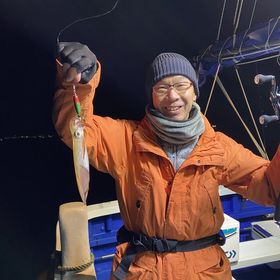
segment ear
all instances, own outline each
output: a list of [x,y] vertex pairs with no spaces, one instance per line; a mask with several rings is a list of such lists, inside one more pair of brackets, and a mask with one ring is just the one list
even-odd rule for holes
[[195,90],[193,93],[193,101],[195,102],[197,99],[197,95],[195,94]]

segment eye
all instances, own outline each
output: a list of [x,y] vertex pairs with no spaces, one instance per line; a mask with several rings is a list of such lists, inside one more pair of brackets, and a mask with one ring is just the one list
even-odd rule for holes
[[160,91],[165,91],[169,88],[167,86],[161,85],[163,86],[160,86],[156,89]]
[[155,92],[158,94],[163,94],[167,92],[169,87],[164,85],[159,85],[159,86],[155,88]]
[[186,84],[176,84],[176,88],[182,88],[186,87]]
[[189,84],[187,83],[180,83],[176,84],[176,87],[179,88],[184,88],[189,87]]
[[83,130],[81,129],[77,129],[74,133],[74,137],[77,138],[82,138],[83,136]]
[[174,86],[177,91],[179,92],[183,92],[189,89],[191,85],[191,83],[181,82],[180,83],[176,83]]

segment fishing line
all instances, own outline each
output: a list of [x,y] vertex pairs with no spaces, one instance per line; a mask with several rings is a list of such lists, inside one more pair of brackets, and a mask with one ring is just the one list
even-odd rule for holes
[[0,142],[6,142],[6,141],[10,142],[12,140],[44,140],[48,139],[55,138],[55,135],[51,135],[50,134],[46,135],[18,135],[8,136],[0,137]]
[[[107,15],[113,12],[116,8],[120,1],[121,0],[116,0],[112,8],[109,10],[105,12],[87,17],[83,18],[80,18],[70,23],[61,29],[58,34],[56,38],[57,45],[58,44],[59,44],[62,33],[74,25],[78,23],[84,22],[93,19],[99,18]],[[50,135],[48,134],[46,135],[20,135],[6,136],[0,137],[0,142],[9,142],[15,140],[44,140],[54,138],[54,135]]]
[[57,43],[58,45],[60,41],[60,37],[62,33],[74,25],[78,23],[79,23],[93,19],[99,18],[107,15],[114,11],[118,4],[120,0],[116,0],[116,1],[111,9],[105,12],[98,14],[83,18],[80,18],[70,23],[61,29],[58,34],[56,39]]

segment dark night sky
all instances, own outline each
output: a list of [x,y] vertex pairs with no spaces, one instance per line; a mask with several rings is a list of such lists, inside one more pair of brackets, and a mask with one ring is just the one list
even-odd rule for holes
[[[1,228],[0,233],[0,268],[5,280],[14,279],[29,280],[36,279],[37,274],[45,268],[54,245],[54,236],[58,207],[62,203],[79,200],[76,188],[71,151],[56,136],[51,120],[52,98],[55,87],[55,71],[56,37],[60,29],[74,20],[110,10],[116,1],[111,0],[97,1],[51,0],[1,1],[0,7],[1,55],[1,103],[0,118],[1,128],[0,139],[2,193],[0,197]],[[109,115],[116,118],[126,118],[139,119],[143,116],[145,103],[144,86],[145,71],[154,56],[163,51],[171,51],[181,53],[190,59],[211,44],[216,38],[223,2],[222,0],[207,1],[203,0],[182,1],[178,0],[155,0],[129,1],[121,0],[115,11],[107,16],[74,25],[60,36],[62,41],[79,41],[88,45],[96,54],[102,65],[103,75],[95,102],[96,112],[101,115]],[[217,129],[225,132],[246,146],[256,151],[250,139],[220,91],[216,90],[207,115]],[[267,101],[268,87],[256,88],[252,80],[256,73],[262,72],[279,76],[279,66],[275,60],[239,68],[256,118],[264,111],[271,110]],[[112,178],[91,169],[91,189],[88,204],[116,199]],[[279,16],[280,4],[279,0],[259,0],[256,8],[253,24],[266,21],[270,18]],[[248,116],[238,85],[231,69],[227,69],[220,75],[247,121]],[[274,123],[265,129],[261,129],[270,156],[273,154],[279,141],[279,123]],[[232,34],[232,21],[236,1],[228,1],[221,35],[223,39]],[[240,30],[247,27],[254,1],[245,1],[240,22]],[[201,90],[201,96],[198,102],[204,110],[211,85],[211,79]],[[19,136],[30,136],[27,139]]]

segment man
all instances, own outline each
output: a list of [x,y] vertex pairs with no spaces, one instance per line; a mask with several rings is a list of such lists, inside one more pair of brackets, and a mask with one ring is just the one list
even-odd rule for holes
[[199,96],[198,83],[194,69],[186,58],[176,53],[162,53],[155,58],[147,72],[146,89],[149,100],[144,119],[138,122],[129,120],[115,120],[111,118],[94,115],[92,103],[100,77],[101,67],[95,56],[86,46],[79,43],[60,43],[60,57],[58,64],[58,88],[54,100],[54,122],[58,133],[70,148],[72,142],[69,127],[69,121],[75,115],[72,100],[72,84],[75,83],[83,111],[86,143],[91,164],[100,171],[109,173],[116,180],[116,191],[124,226],[118,233],[119,242],[113,262],[111,279],[195,279],[227,280],[231,279],[230,264],[219,244],[221,240],[217,235],[223,222],[223,212],[217,186],[223,185],[248,198],[265,205],[275,205],[280,191],[280,180],[276,170],[280,168],[279,158],[280,148],[271,162],[257,156],[222,133],[214,131],[205,116],[202,115],[196,100]]

